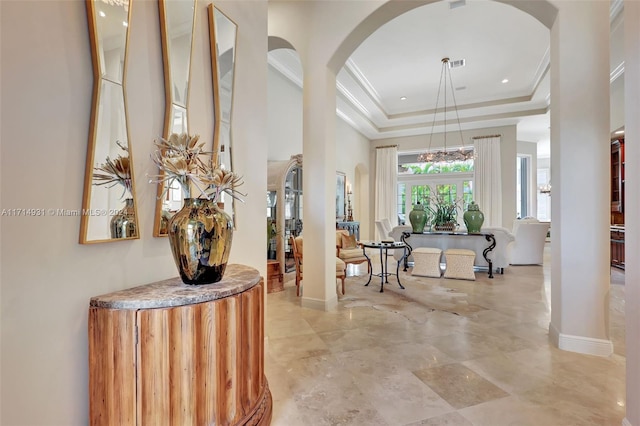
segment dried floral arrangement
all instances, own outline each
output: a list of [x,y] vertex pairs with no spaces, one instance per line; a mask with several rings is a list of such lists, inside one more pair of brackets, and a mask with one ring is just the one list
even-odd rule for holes
[[105,163],[102,164],[94,168],[95,171],[93,175],[94,185],[98,186],[105,185],[108,189],[116,185],[121,185],[123,188],[123,192],[120,198],[122,198],[127,192],[132,195],[132,181],[131,176],[130,161],[128,153],[128,148],[124,146],[118,141],[115,143],[127,154],[125,155],[120,154],[114,160],[107,156]]
[[239,192],[236,188],[242,184],[242,178],[231,171],[224,169],[218,165],[214,165],[212,161],[212,152],[204,150],[204,142],[199,141],[199,135],[190,136],[185,133],[180,134],[172,133],[167,140],[162,138],[153,142],[158,149],[151,156],[152,160],[163,173],[152,177],[150,183],[164,183],[164,191],[160,197],[164,197],[172,184],[177,182],[182,190],[184,198],[202,198],[217,201],[222,193],[226,193],[235,199],[241,201],[246,194]]

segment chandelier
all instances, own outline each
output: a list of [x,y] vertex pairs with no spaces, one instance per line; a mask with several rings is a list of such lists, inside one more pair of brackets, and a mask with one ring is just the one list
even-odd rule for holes
[[[423,162],[437,163],[466,161],[474,158],[474,149],[471,147],[465,147],[455,97],[454,89],[451,77],[449,62],[449,58],[446,57],[441,60],[442,64],[440,80],[437,95],[433,121],[429,138],[429,146],[427,151],[418,155],[417,160]],[[447,74],[448,77],[452,100],[461,144],[460,148],[447,148]],[[443,92],[444,106],[443,110],[444,114],[444,143],[442,149],[433,151],[431,148],[433,133],[441,92]]]
[[128,11],[129,7],[129,0],[102,0],[102,2],[108,4],[112,6],[120,7],[124,7],[125,11],[129,12]]

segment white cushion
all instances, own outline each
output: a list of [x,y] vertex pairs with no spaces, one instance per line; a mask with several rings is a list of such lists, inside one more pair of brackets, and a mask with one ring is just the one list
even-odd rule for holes
[[543,254],[546,237],[550,224],[547,222],[527,222],[518,224],[516,231],[514,242],[510,248],[509,258],[512,265],[531,265],[543,263]]

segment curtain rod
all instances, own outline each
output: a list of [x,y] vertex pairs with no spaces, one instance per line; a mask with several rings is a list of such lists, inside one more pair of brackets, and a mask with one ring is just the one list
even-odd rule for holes
[[386,145],[384,146],[380,146],[376,147],[376,149],[389,148],[395,148],[393,147],[397,148],[398,145]]
[[476,140],[474,139],[491,138],[496,137],[500,137],[503,135],[499,134],[494,134],[496,135],[488,135],[472,137],[471,139]]

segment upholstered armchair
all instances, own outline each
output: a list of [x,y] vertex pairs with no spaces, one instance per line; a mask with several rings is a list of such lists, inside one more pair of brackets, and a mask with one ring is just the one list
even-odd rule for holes
[[336,230],[336,256],[346,264],[359,264],[366,261],[368,267],[367,272],[369,272],[370,268],[367,257],[364,256],[363,249],[355,239],[355,235],[350,235],[348,230]]
[[389,219],[384,219],[375,221],[376,227],[379,234],[380,239],[388,239],[389,235],[392,230],[392,228]]
[[510,263],[513,265],[541,265],[543,262],[543,255],[546,238],[550,225],[548,222],[540,222],[536,220],[515,220],[513,231],[516,239],[510,248]]
[[[301,282],[303,278],[303,264],[302,260],[303,246],[303,239],[301,235],[294,238],[290,236],[290,244],[292,248],[295,263],[296,271],[295,283],[296,287],[296,295],[300,297]],[[345,262],[336,257],[336,278],[341,280],[341,284],[342,294],[345,295],[345,288],[346,266]]]

